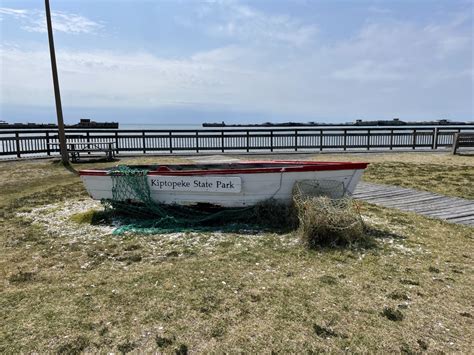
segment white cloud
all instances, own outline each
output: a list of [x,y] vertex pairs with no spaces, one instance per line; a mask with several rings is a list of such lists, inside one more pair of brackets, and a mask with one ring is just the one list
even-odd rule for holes
[[12,17],[19,18],[26,17],[28,12],[27,10],[18,9],[6,8],[0,8],[0,14],[14,16]]
[[[73,34],[88,34],[95,33],[104,27],[103,25],[80,15],[59,11],[52,11],[52,17],[53,27],[55,31]],[[0,18],[8,16],[21,22],[21,28],[30,32],[38,32],[43,33],[47,31],[45,15],[44,11],[38,10],[15,9],[11,8],[0,8]]]
[[198,17],[208,20],[207,31],[211,35],[261,43],[273,42],[296,46],[302,46],[311,42],[319,30],[315,24],[306,24],[295,18],[285,15],[269,15],[249,6],[241,4],[232,0],[226,1],[215,1],[209,2],[198,8],[197,13]]

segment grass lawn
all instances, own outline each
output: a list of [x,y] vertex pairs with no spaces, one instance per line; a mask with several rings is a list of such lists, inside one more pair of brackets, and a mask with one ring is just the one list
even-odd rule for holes
[[448,153],[443,154],[437,153],[408,153],[374,154],[320,155],[312,158],[317,160],[350,161],[366,161],[371,163],[365,173],[363,178],[365,181],[395,185],[429,191],[446,195],[470,199],[474,199],[474,155],[454,156]]
[[[362,215],[374,240],[373,246],[333,249],[307,250],[299,243],[297,235],[252,232],[245,234],[206,233],[178,233],[166,235],[112,235],[113,227],[78,224],[70,219],[76,212],[97,208],[98,204],[89,199],[79,179],[49,160],[0,163],[0,207],[1,211],[0,304],[2,319],[0,326],[0,352],[46,352],[77,353],[83,351],[100,352],[158,351],[167,353],[226,352],[322,352],[471,352],[473,335],[473,228],[457,225],[367,204],[361,204]],[[474,198],[474,158],[436,154],[316,155],[304,157],[321,160],[364,160],[372,163],[365,176],[365,180],[418,188],[466,198]],[[184,161],[180,158],[123,159],[122,163],[156,161]]]

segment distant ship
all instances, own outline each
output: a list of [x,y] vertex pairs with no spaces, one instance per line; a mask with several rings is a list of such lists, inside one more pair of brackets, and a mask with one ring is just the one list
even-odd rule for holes
[[[119,122],[96,122],[89,119],[80,119],[79,123],[71,125],[65,125],[65,128],[95,129],[100,129],[104,128],[113,129],[119,129]],[[53,129],[59,127],[55,124],[28,123],[13,123],[11,124],[4,121],[0,121],[0,129]]]
[[72,125],[66,125],[66,128],[113,128],[115,129],[119,127],[119,123],[117,122],[98,122],[92,121],[89,119],[80,119],[80,122],[76,124]]
[[220,123],[203,123],[202,127],[315,127],[319,126],[323,127],[330,126],[403,126],[407,125],[412,126],[431,126],[468,125],[472,125],[474,122],[455,122],[444,119],[433,121],[423,121],[407,122],[403,121],[398,118],[395,118],[391,120],[380,120],[366,121],[359,119],[352,123],[330,123],[308,122],[304,123],[300,122],[293,122],[273,123],[269,122],[254,124],[227,124],[223,121]]

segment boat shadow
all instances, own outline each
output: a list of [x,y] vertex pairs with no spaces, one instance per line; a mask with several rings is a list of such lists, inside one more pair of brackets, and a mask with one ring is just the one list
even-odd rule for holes
[[[407,239],[407,237],[400,234],[383,229],[380,229],[372,226],[364,225],[364,232],[362,237],[353,242],[335,243],[328,242],[323,244],[319,244],[307,245],[310,250],[322,252],[347,251],[356,253],[362,253],[370,250],[375,251],[384,249],[383,245],[390,241],[401,241]],[[297,230],[293,231],[298,234]]]
[[[300,240],[301,244],[305,245],[301,240],[297,226],[262,226],[254,224],[239,223],[215,224],[195,226],[166,226],[158,224],[159,219],[140,219],[105,211],[95,211],[90,221],[91,225],[99,225],[111,227],[115,227],[113,234],[116,235],[132,234],[139,235],[152,235],[180,233],[216,233],[221,234],[244,235],[246,236],[268,234],[280,235],[290,235]],[[387,230],[365,225],[364,228],[364,237],[353,243],[337,244],[327,243],[323,245],[314,245],[307,248],[311,250],[328,251],[343,250],[357,253],[372,250],[380,250],[384,248],[383,245],[390,241],[401,241],[407,239],[406,236]]]

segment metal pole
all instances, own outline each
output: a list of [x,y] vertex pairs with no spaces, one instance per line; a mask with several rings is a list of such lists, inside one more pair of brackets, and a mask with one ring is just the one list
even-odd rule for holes
[[61,160],[64,165],[69,165],[69,159],[66,142],[61,101],[59,84],[56,61],[55,50],[54,46],[53,33],[50,9],[49,0],[45,0],[45,5],[46,15],[48,34],[50,54],[53,80],[55,99],[57,117],[58,127],[58,134],[61,157]]

